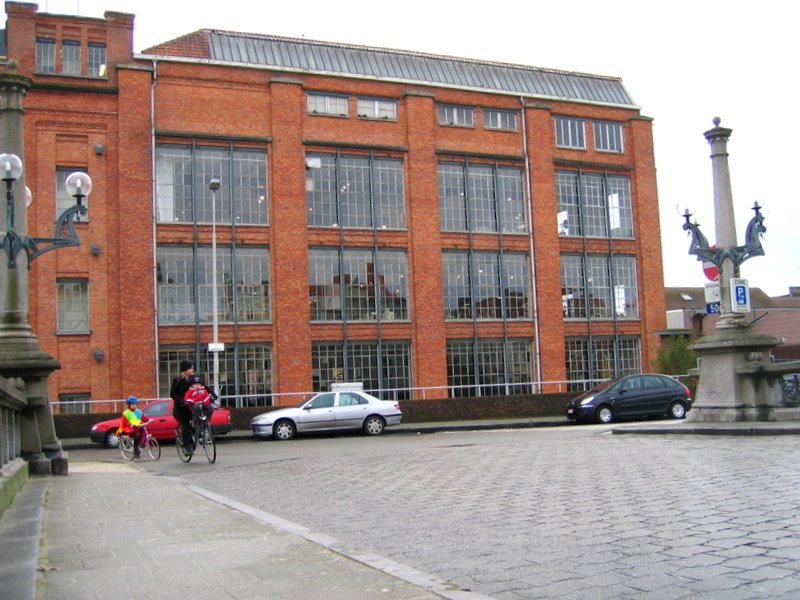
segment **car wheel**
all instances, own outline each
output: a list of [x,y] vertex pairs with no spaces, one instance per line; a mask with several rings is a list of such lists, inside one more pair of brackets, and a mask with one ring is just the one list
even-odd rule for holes
[[671,404],[669,408],[668,413],[671,418],[677,419],[681,419],[685,418],[686,414],[686,408],[684,404],[680,401],[676,401]]
[[116,434],[116,429],[109,429],[106,433],[104,439],[104,443],[105,447],[110,448],[117,448],[119,444],[118,436]]
[[613,413],[610,407],[606,406],[600,406],[597,410],[596,414],[596,418],[597,422],[603,424],[607,424],[612,422],[614,418]]
[[363,428],[365,434],[373,436],[382,434],[385,430],[385,420],[381,417],[377,415],[371,415],[364,421]]
[[283,419],[276,422],[273,427],[273,436],[276,440],[283,441],[289,440],[295,437],[296,431],[295,425],[291,420]]

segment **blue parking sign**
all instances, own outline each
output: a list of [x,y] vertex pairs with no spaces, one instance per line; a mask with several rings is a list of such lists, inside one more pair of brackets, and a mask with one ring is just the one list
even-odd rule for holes
[[748,283],[746,279],[734,278],[730,280],[731,288],[731,296],[732,310],[735,312],[750,312],[750,299]]

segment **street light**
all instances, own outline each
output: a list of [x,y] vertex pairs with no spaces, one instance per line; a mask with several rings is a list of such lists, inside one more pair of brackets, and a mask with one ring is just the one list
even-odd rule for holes
[[[23,163],[17,155],[4,153],[0,157],[0,172],[6,185],[6,196],[7,206],[5,235],[2,241],[2,246],[8,257],[8,268],[13,269],[17,268],[16,257],[23,248],[27,253],[29,270],[33,260],[41,254],[58,248],[81,245],[74,227],[74,221],[78,216],[87,214],[88,210],[82,203],[83,199],[88,197],[92,189],[92,181],[87,173],[75,172],[66,177],[67,192],[76,199],[76,204],[66,209],[58,218],[55,228],[55,238],[38,238],[26,235],[20,235],[15,228],[15,205],[13,185],[23,174]],[[31,202],[30,190],[26,187],[26,209]]]
[[213,354],[213,365],[214,393],[218,399],[220,395],[219,384],[219,353],[222,349],[218,340],[218,321],[217,274],[217,256],[216,233],[216,193],[220,188],[220,178],[212,178],[209,183],[209,187],[212,197],[212,278],[213,282],[212,289],[212,335],[213,339],[212,344],[209,344],[209,349]]

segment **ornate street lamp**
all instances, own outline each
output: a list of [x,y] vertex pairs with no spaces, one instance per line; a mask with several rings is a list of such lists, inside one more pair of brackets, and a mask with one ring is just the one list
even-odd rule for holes
[[[41,254],[60,248],[80,245],[80,240],[74,228],[74,221],[78,216],[87,214],[88,210],[82,202],[92,191],[92,181],[88,174],[81,172],[71,173],[66,180],[67,192],[76,199],[76,204],[66,209],[58,218],[55,228],[55,237],[47,238],[38,238],[26,235],[20,235],[15,228],[15,214],[13,185],[23,174],[23,163],[16,154],[0,154],[0,172],[6,185],[7,215],[7,229],[2,241],[2,247],[8,257],[8,268],[13,269],[17,267],[16,257],[23,248],[28,256],[28,268],[30,269],[32,261]],[[30,191],[26,186],[26,199],[29,206],[31,200]]]

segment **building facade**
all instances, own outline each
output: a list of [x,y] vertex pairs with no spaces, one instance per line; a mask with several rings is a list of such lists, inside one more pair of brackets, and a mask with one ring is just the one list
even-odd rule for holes
[[335,381],[359,381],[382,396],[403,399],[507,394],[578,389],[592,380],[649,369],[666,323],[651,118],[643,117],[619,79],[402,51],[204,29],[134,54],[133,15],[109,12],[101,19],[45,14],[29,3],[7,2],[6,53],[34,83],[25,101],[27,184],[35,197],[28,216],[33,230],[43,236],[70,199],[63,189],[66,173],[85,169],[95,181],[86,220],[77,224],[82,246],[40,257],[32,266],[30,319],[44,349],[61,361],[62,369],[51,377],[51,393],[64,401],[164,395],[181,359],[196,360],[201,373],[212,374],[213,307],[218,325],[220,390],[231,404],[288,404],[295,394],[326,389]]

